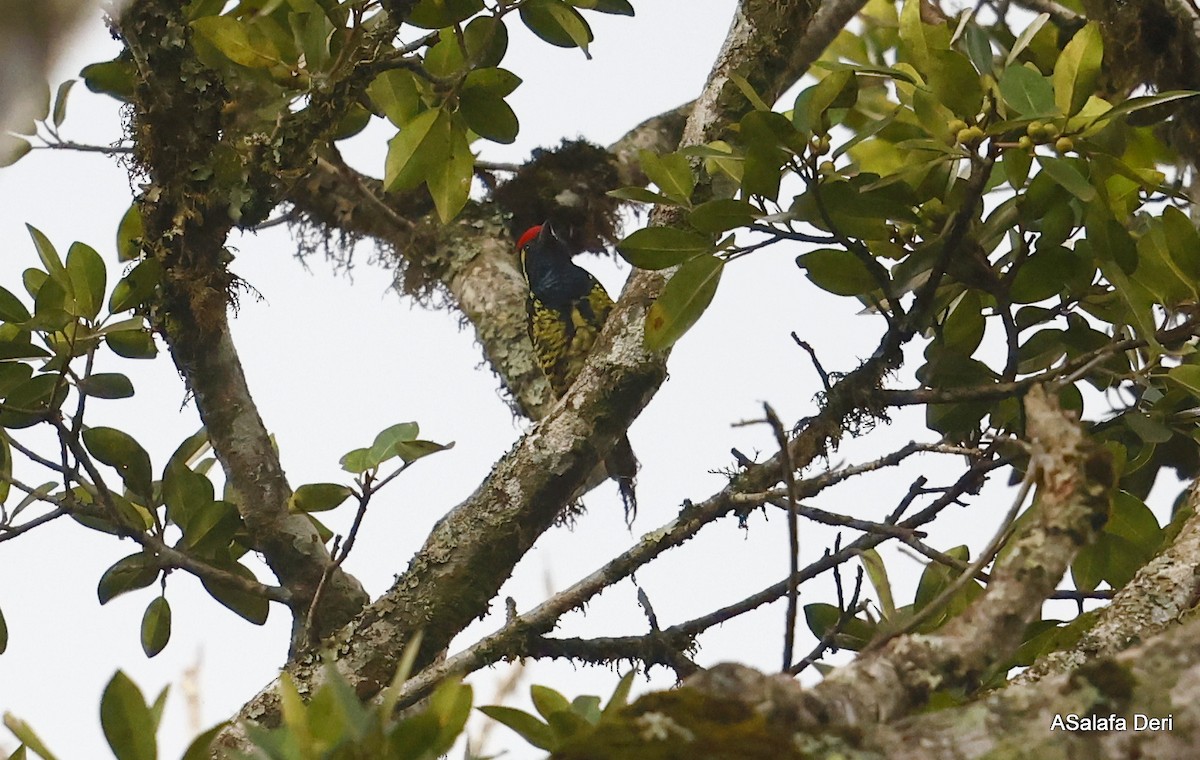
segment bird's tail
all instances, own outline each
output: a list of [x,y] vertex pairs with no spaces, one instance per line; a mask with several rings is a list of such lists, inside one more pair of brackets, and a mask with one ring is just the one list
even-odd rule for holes
[[637,513],[636,476],[639,465],[627,436],[623,436],[617,442],[605,460],[605,467],[609,477],[617,483],[624,506],[626,524],[631,527]]

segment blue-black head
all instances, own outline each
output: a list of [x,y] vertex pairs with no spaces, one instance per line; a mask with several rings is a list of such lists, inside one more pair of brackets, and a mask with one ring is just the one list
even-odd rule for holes
[[549,308],[562,308],[587,295],[593,286],[593,279],[588,272],[573,262],[573,253],[567,243],[556,234],[551,223],[547,222],[530,228],[519,238],[517,247],[523,273],[532,293]]

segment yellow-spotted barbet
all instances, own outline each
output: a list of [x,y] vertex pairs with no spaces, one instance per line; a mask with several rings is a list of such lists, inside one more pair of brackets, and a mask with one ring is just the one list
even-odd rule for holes
[[[529,287],[527,301],[528,329],[538,362],[556,398],[562,398],[581,370],[614,303],[593,275],[573,262],[573,253],[548,222],[528,229],[519,239],[517,246],[522,272]],[[622,436],[604,461],[608,476],[617,483],[624,504],[626,521],[631,524],[636,514],[635,478],[638,466],[627,436]]]

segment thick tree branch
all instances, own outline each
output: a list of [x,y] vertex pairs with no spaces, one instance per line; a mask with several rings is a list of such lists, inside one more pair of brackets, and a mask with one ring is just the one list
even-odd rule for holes
[[[164,0],[136,0],[119,19],[118,28],[138,67],[140,80],[134,106],[135,159],[151,182],[140,200],[146,252],[163,266],[159,314],[155,326],[166,338],[175,363],[193,395],[214,451],[238,497],[236,502],[253,543],[296,603],[294,641],[298,640],[307,605],[331,560],[314,527],[304,516],[288,512],[290,490],[268,432],[257,411],[233,343],[227,313],[237,280],[228,272],[224,243],[232,225],[230,188],[216,188],[208,181],[222,142],[238,144],[224,113],[225,89],[217,74],[200,64],[190,45],[190,30],[180,4]],[[338,569],[329,581],[318,618],[324,631],[345,623],[367,600],[359,583]],[[248,186],[266,193],[276,180],[270,163],[248,178]],[[292,131],[304,135],[305,125],[297,118]],[[293,145],[280,151],[292,151],[290,160],[300,160]]]
[[[866,757],[893,760],[969,760],[1010,757],[1017,758],[1083,757],[1104,760],[1151,758],[1158,760],[1189,760],[1195,756],[1195,727],[1200,724],[1200,620],[1192,619],[1166,629],[1114,657],[1102,658],[1072,674],[1057,674],[1036,684],[1012,685],[969,703],[888,722],[867,715],[854,732],[806,723],[808,693],[794,678],[763,674],[745,666],[729,663],[715,666],[686,683],[696,691],[673,700],[680,692],[650,694],[629,707],[622,718],[638,726],[652,710],[667,719],[694,720],[696,715],[720,713],[735,721],[740,714],[754,720],[754,729],[738,738],[762,747],[777,739],[789,746],[809,748],[802,757]],[[697,735],[688,744],[673,736],[655,743],[655,751],[665,753],[675,748],[682,753],[710,737]],[[1106,721],[1106,728],[1068,730],[1066,720]],[[575,760],[583,756],[568,750],[551,757]],[[1149,728],[1147,719],[1171,720]],[[729,732],[729,726],[718,726],[716,730]],[[709,701],[696,705],[698,697]]]
[[[1111,657],[1134,643],[1165,630],[1193,608],[1200,600],[1200,576],[1195,571],[1200,565],[1200,514],[1189,519],[1173,542],[1139,570],[1133,579],[1116,593],[1111,604],[1100,610],[1095,622],[1075,645],[1065,650],[1046,654],[1014,680],[1021,683],[1039,680],[1049,675],[1070,671],[1098,658]],[[1200,512],[1200,485],[1193,483],[1188,496],[1188,506]]]

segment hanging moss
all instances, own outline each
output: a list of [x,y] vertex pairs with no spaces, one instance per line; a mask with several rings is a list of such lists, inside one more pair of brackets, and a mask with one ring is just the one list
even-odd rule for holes
[[575,251],[603,252],[615,244],[620,235],[619,201],[605,194],[621,185],[615,160],[606,149],[583,140],[565,140],[557,149],[535,149],[530,160],[510,179],[493,190],[492,198],[506,213],[506,223],[514,239],[527,229],[550,220]]

